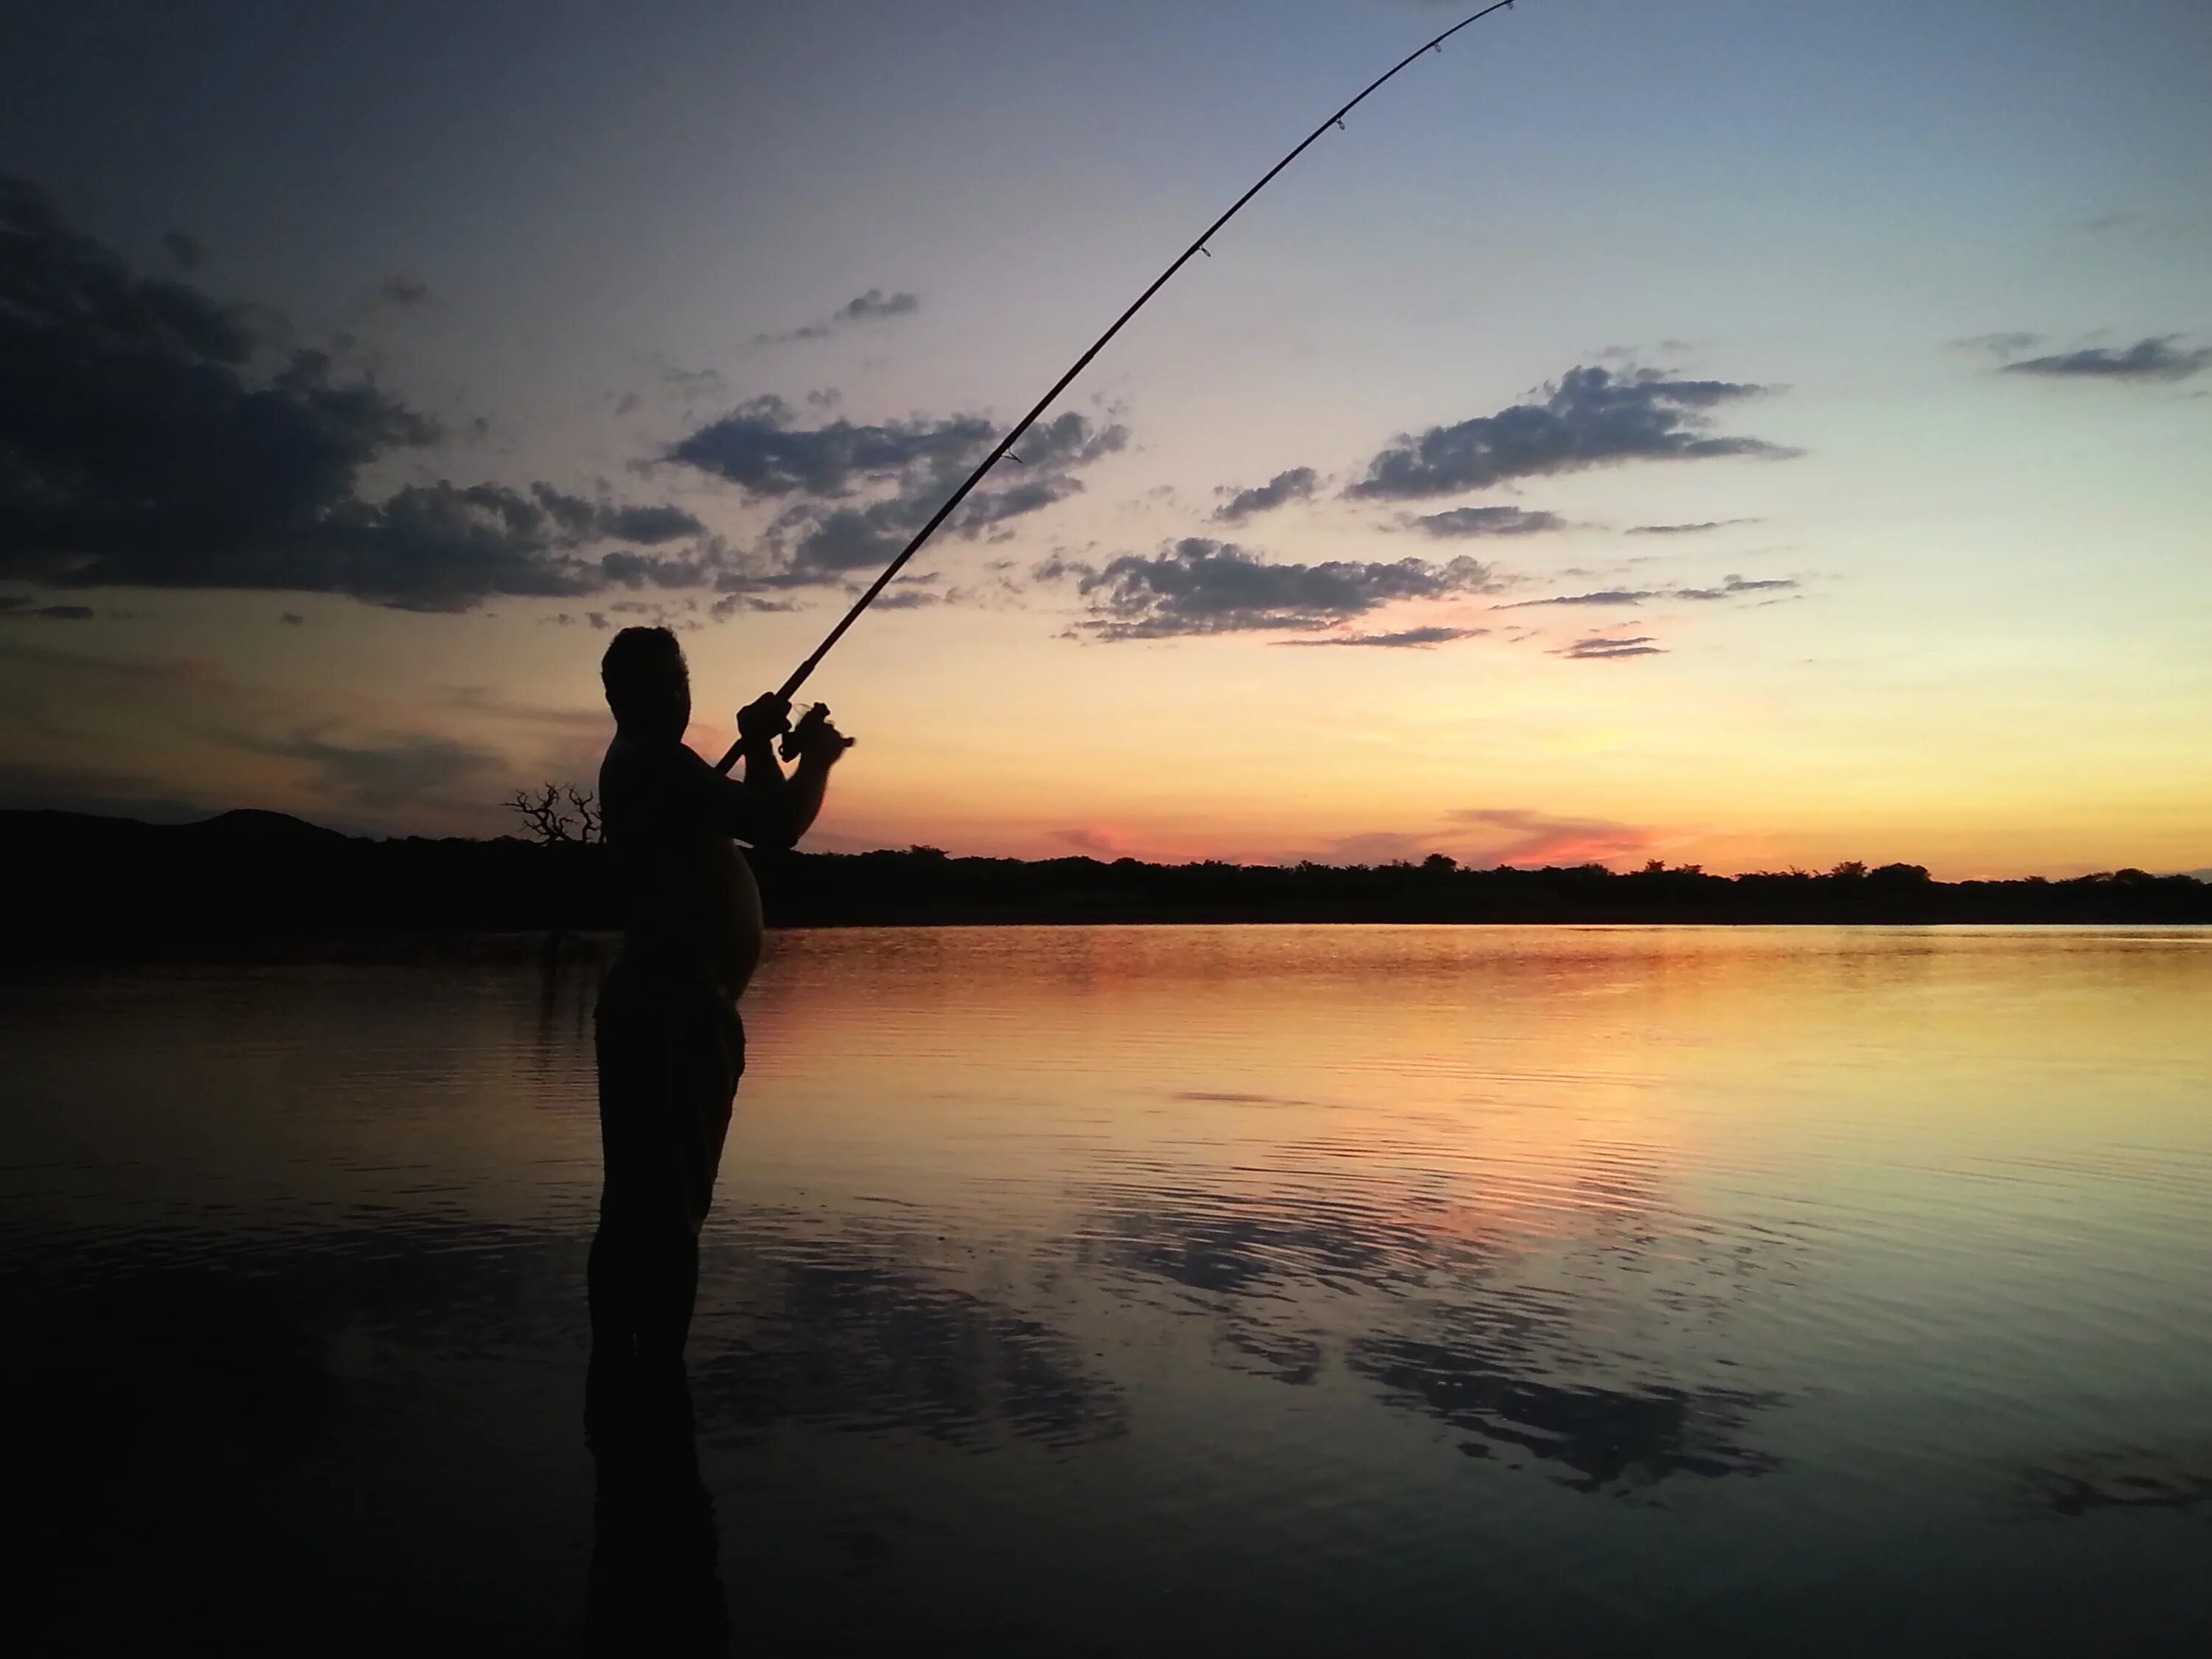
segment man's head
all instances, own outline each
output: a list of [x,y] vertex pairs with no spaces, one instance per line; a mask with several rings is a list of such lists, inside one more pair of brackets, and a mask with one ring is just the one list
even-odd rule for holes
[[687,667],[676,635],[665,627],[630,627],[618,631],[602,658],[601,672],[606,699],[620,728],[638,733],[680,738],[690,721],[690,698]]

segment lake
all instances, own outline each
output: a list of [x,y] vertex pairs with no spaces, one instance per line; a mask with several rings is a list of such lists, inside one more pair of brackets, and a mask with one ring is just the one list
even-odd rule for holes
[[[2203,1652],[2212,1637],[2212,934],[2203,931],[1309,927],[859,929],[779,934],[744,1009],[751,1048],[708,1232],[689,1372],[714,1569],[742,1651],[1095,1654]],[[583,1440],[584,1262],[599,1179],[590,1018],[604,946],[486,940],[415,957],[18,974],[0,1006],[9,1088],[0,1124],[0,1238],[31,1611],[52,1623],[43,1651],[103,1652],[148,1634],[294,1652],[574,1652],[594,1550],[594,1468]]]

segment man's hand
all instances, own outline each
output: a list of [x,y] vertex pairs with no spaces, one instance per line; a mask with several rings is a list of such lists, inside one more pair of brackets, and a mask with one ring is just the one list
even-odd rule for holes
[[789,700],[778,693],[770,691],[738,712],[737,720],[741,744],[750,746],[772,743],[777,736],[791,730]]
[[822,770],[833,764],[856,741],[842,733],[830,723],[828,705],[817,702],[800,719],[786,744],[787,755],[793,755],[803,763]]

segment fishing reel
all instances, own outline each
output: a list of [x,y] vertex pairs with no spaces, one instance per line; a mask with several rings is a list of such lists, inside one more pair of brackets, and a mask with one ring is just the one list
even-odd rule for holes
[[[794,724],[787,724],[779,737],[780,756],[787,763],[797,759],[817,728],[827,723],[830,713],[826,704],[817,703],[810,706]],[[744,722],[742,711],[739,720],[741,736],[732,743],[714,769],[726,775],[744,755],[747,739],[741,734]]]
[[794,724],[781,735],[780,741],[780,754],[786,763],[794,762],[802,751],[807,738],[813,731],[827,722],[830,712],[825,703],[817,702],[809,706]]

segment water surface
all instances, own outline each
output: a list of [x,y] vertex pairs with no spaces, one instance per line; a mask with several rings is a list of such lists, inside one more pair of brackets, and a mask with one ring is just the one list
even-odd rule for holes
[[[2171,931],[1170,927],[850,931],[781,934],[745,1009],[752,1049],[712,1218],[690,1372],[732,1622],[751,1650],[1099,1653],[2179,1651],[2212,1637],[2212,934]],[[20,1432],[38,1446],[36,1577],[64,1651],[149,1628],[322,1651],[570,1651],[592,1546],[592,1469],[582,1443],[583,1266],[598,1180],[589,1023],[598,952],[488,944],[432,959],[81,972],[11,984],[0,1012],[12,1098],[0,1126],[0,1231]]]

